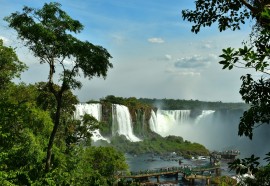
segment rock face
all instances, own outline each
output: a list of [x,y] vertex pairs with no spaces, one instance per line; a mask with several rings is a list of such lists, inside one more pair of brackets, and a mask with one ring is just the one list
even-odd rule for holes
[[[149,121],[151,116],[151,111],[152,109],[150,107],[146,108],[140,107],[142,108],[132,107],[128,107],[129,112],[131,119],[131,121],[133,132],[136,136],[141,137],[147,137],[149,133],[151,133],[149,125]],[[112,136],[113,116],[113,114],[117,114],[115,113],[113,113],[112,110],[113,104],[105,102],[106,103],[101,103],[102,107],[102,117],[101,121],[108,127],[111,132],[109,135],[108,133],[104,134],[102,131],[103,135],[110,137]],[[119,115],[117,116],[115,115],[114,117],[120,117]]]
[[141,137],[147,137],[150,131],[149,122],[151,115],[151,109],[147,108],[148,109],[142,108],[129,108],[129,110],[131,114],[132,121],[134,132],[137,135]]

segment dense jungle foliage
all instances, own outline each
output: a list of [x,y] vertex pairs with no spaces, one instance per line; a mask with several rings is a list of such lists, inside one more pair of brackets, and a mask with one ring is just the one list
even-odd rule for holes
[[[66,93],[65,100],[64,113],[61,118],[61,127],[56,137],[52,162],[52,169],[49,173],[44,172],[46,153],[46,149],[50,133],[53,127],[52,117],[55,101],[52,95],[40,88],[43,83],[32,85],[21,84],[17,85],[11,82],[6,84],[5,88],[0,93],[0,152],[0,185],[98,185],[110,185],[114,180],[114,172],[120,170],[127,170],[127,166],[123,154],[111,147],[91,147],[91,133],[88,128],[98,123],[91,117],[86,115],[83,119],[83,125],[80,125],[81,121],[75,120],[73,116],[74,108],[74,103],[78,103],[76,97],[70,92]],[[48,95],[45,98],[44,94]]]

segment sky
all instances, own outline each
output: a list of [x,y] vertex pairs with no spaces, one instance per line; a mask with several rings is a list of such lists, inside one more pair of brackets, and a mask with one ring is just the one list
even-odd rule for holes
[[[83,84],[82,89],[73,91],[81,102],[103,98],[109,95],[124,97],[167,99],[179,99],[209,101],[236,102],[242,102],[239,92],[241,84],[240,77],[245,74],[254,72],[243,69],[223,70],[218,61],[223,48],[232,47],[238,48],[244,40],[247,40],[252,26],[249,22],[238,31],[227,31],[220,33],[216,25],[209,28],[203,28],[197,35],[191,32],[192,23],[183,20],[180,13],[184,9],[194,9],[194,0],[78,0],[60,0],[61,8],[69,14],[72,18],[80,21],[84,26],[84,30],[75,37],[106,48],[113,58],[109,61],[114,65],[109,71],[106,78],[80,79]],[[3,39],[5,45],[15,47],[20,60],[26,63],[29,69],[22,74],[20,82],[33,83],[47,80],[49,71],[45,63],[41,65],[38,61],[16,36],[16,32],[8,27],[3,18],[17,11],[22,11],[23,6],[38,8],[51,1],[41,0],[37,1],[29,0],[0,0],[1,4],[0,21],[0,38]]]

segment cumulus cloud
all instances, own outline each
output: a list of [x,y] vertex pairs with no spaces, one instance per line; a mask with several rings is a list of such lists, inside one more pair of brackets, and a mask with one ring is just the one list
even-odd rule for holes
[[217,56],[213,54],[208,54],[210,55],[203,56],[199,55],[195,55],[190,57],[180,58],[175,61],[172,65],[167,68],[165,72],[173,75],[182,76],[201,76],[202,71],[203,71],[209,67],[211,63],[212,62],[217,60]]
[[165,57],[166,60],[171,60],[172,58],[172,56],[168,54],[166,54]]
[[149,37],[148,42],[153,43],[164,43],[165,41],[161,38],[150,38]]
[[196,55],[189,57],[181,58],[177,60],[174,64],[174,67],[178,68],[191,69],[203,68],[207,68],[213,60],[217,59],[217,56],[216,56],[212,54],[207,55],[209,56],[204,56]]

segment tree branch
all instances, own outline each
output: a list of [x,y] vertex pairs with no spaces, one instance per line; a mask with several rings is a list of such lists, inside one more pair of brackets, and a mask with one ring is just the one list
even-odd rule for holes
[[250,4],[245,0],[239,0],[242,4],[246,6],[253,14],[255,14],[259,11],[257,9]]

